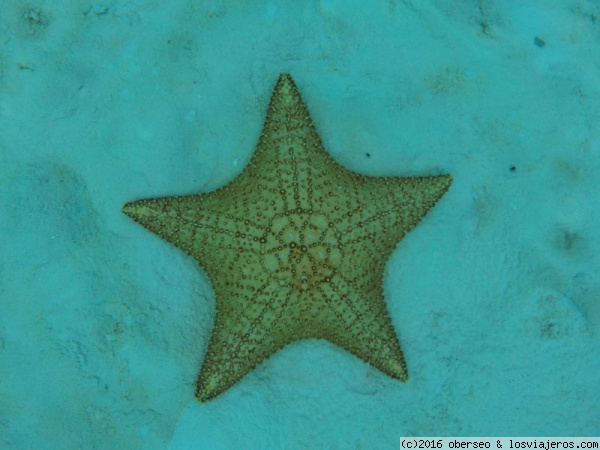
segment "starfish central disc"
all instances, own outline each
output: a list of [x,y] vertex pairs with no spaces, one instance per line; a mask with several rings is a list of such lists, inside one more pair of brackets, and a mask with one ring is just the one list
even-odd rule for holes
[[263,268],[282,286],[288,286],[304,291],[314,287],[319,284],[329,282],[342,261],[343,256],[339,240],[341,235],[332,222],[327,221],[326,217],[309,211],[296,210],[292,213],[288,212],[274,217],[267,229],[267,233],[262,240]]

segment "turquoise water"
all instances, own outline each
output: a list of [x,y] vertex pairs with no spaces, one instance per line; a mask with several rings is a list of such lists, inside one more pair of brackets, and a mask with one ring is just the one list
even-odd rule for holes
[[[289,449],[397,449],[400,436],[571,436],[599,434],[600,414],[596,393],[600,368],[598,280],[598,121],[598,6],[588,1],[504,2],[424,1],[352,2],[202,2],[24,3],[7,0],[0,14],[0,265],[0,448]],[[406,384],[390,378],[334,346],[320,341],[300,341],[280,351],[217,399],[203,404],[194,399],[195,384],[214,321],[214,294],[207,277],[194,261],[122,215],[120,207],[131,199],[212,191],[243,170],[259,137],[273,86],[280,72],[292,73],[328,153],[349,169],[372,176],[413,176],[450,173],[455,180],[450,190],[424,220],[401,241],[386,266],[384,291],[387,307],[404,352],[410,377]]]

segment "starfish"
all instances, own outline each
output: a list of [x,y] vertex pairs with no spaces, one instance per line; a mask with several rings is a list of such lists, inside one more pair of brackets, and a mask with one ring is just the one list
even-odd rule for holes
[[392,378],[402,381],[408,380],[406,363],[384,301],[383,276],[386,262],[397,244],[441,198],[453,181],[450,175],[402,178],[365,176],[348,170],[333,160],[325,150],[311,120],[307,109],[291,76],[284,72],[279,76],[270,101],[263,130],[254,153],[245,169],[228,184],[212,192],[193,195],[137,200],[124,205],[123,212],[151,231],[193,257],[206,272],[215,292],[216,304],[215,324],[197,382],[196,398],[204,403],[224,392],[276,351],[297,340],[314,338],[327,340],[346,350]]

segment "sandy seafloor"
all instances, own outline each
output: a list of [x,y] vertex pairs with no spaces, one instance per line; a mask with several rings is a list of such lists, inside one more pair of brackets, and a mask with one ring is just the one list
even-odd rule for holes
[[[21,449],[397,449],[399,436],[554,436],[599,435],[600,311],[599,237],[600,193],[600,3],[591,0],[499,1],[486,0],[324,1],[81,1],[3,0],[0,12],[0,448]],[[409,176],[451,173],[455,183],[429,215],[398,246],[386,268],[386,302],[406,355],[411,379],[402,385],[326,342],[305,341],[282,350],[218,399],[202,405],[193,398],[195,381],[211,333],[215,295],[197,263],[129,219],[119,210],[125,202],[139,198],[205,192],[223,185],[243,169],[257,141],[275,80],[284,70],[293,74],[327,150],[345,167],[369,175]]]

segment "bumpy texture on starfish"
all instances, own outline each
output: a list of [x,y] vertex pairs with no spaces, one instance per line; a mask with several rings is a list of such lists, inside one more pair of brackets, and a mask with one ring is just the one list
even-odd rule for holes
[[213,192],[189,196],[147,199],[127,203],[122,211],[148,229],[195,258],[208,275],[216,296],[216,319],[206,356],[197,381],[196,398],[206,401],[222,393],[272,354],[295,340],[314,338],[325,339],[345,349],[400,382],[408,379],[406,364],[383,299],[382,281],[386,262],[396,245],[444,194],[453,180],[450,175],[405,178],[364,176],[345,169],[327,154],[313,125],[306,107],[290,75],[285,73],[279,76],[270,102],[264,127],[255,152],[246,168],[230,183]]

